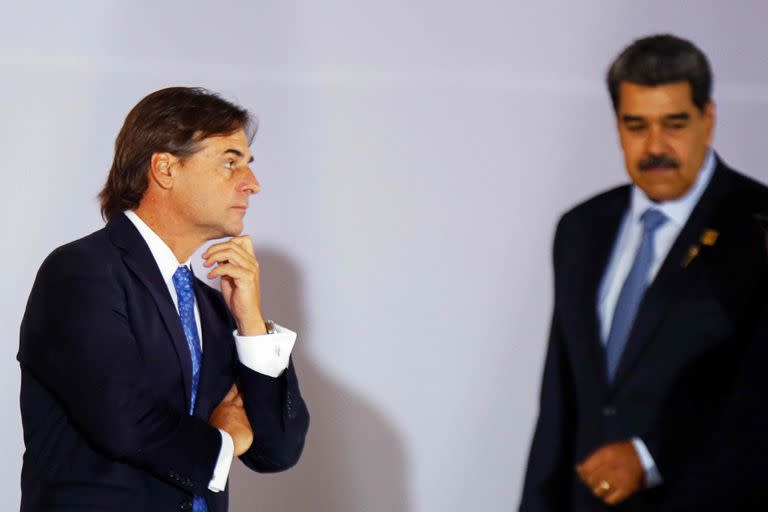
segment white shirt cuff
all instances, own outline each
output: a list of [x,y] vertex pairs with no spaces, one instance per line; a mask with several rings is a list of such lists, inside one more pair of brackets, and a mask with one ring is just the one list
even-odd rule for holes
[[634,447],[645,473],[645,484],[646,488],[656,487],[664,482],[654,460],[643,441],[637,437],[632,438],[632,443]]
[[221,435],[222,441],[220,452],[214,469],[213,476],[208,487],[212,492],[222,492],[226,487],[227,481],[234,454],[234,446],[232,438],[226,431],[219,429]]
[[249,368],[259,373],[276,378],[288,367],[289,359],[297,337],[296,333],[277,324],[274,324],[274,333],[255,336],[240,336],[235,330],[233,333],[240,362]]

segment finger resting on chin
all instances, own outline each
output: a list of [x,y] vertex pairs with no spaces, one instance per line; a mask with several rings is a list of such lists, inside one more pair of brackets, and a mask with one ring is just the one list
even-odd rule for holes
[[233,242],[243,248],[247,252],[252,255],[254,254],[254,248],[252,240],[247,234],[243,236],[237,237],[232,239]]

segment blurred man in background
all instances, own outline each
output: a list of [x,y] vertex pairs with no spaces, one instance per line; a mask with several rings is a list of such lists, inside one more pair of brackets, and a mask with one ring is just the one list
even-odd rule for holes
[[593,511],[617,504],[616,510],[657,511],[668,484],[676,482],[695,455],[713,449],[706,445],[765,301],[767,272],[763,230],[754,216],[768,205],[768,188],[730,169],[711,148],[715,122],[711,72],[706,56],[690,42],[671,35],[659,35],[638,40],[625,49],[610,66],[607,80],[630,184],[603,193],[573,208],[559,220],[554,243],[555,301],[542,383],[539,416],[530,453],[520,508],[522,512]]

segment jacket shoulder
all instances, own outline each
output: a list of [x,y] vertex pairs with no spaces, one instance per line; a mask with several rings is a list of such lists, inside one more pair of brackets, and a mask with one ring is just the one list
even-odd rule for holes
[[729,198],[733,208],[738,211],[742,211],[747,210],[754,213],[761,212],[765,212],[768,208],[768,186],[738,171],[732,169],[728,169],[731,179],[731,184]]
[[38,277],[43,275],[53,277],[76,276],[80,274],[90,274],[97,273],[101,269],[107,269],[111,265],[112,257],[116,250],[107,237],[106,230],[102,228],[77,240],[62,245],[53,250],[44,260],[38,272]]
[[628,204],[630,189],[630,184],[625,184],[599,193],[574,206],[561,215],[557,225],[556,233],[559,235],[569,232],[573,229],[578,229],[591,224],[605,219],[605,216],[623,208]]

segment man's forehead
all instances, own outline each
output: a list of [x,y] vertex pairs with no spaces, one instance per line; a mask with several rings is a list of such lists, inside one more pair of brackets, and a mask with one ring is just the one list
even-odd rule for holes
[[696,109],[692,97],[690,84],[686,81],[652,86],[647,86],[624,81],[620,85],[618,111],[622,114],[630,114],[636,116],[645,116],[662,117],[684,113],[693,113]]
[[204,151],[211,154],[223,154],[229,152],[251,158],[250,150],[246,136],[243,130],[227,135],[214,135],[206,138],[201,141],[202,146]]

